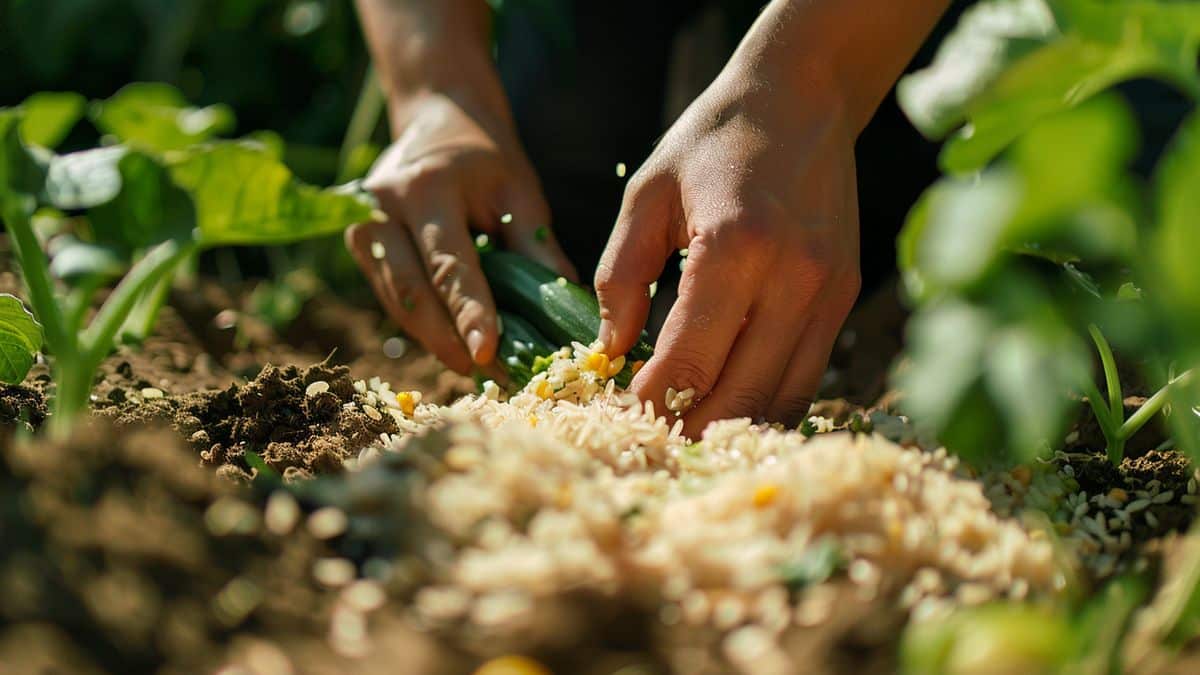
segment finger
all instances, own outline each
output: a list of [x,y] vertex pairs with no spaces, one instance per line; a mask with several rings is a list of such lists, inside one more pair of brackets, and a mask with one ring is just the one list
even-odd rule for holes
[[710,422],[721,419],[746,417],[756,421],[765,416],[807,322],[803,308],[779,299],[753,310],[725,363],[712,393],[684,416],[685,423],[684,434],[691,438],[700,438],[704,430]]
[[[826,369],[835,340],[853,303],[830,301],[821,297],[822,307],[828,309],[829,313],[816,317],[805,329],[784,371],[777,389],[767,409],[766,419],[794,427],[805,419],[814,400]],[[844,295],[841,289],[853,286],[853,284],[830,284],[824,295]]]
[[500,200],[500,227],[505,243],[508,248],[543,264],[572,281],[578,282],[578,272],[559,245],[550,226],[551,216],[549,208],[534,180],[534,188],[524,184],[510,186],[502,192]]
[[669,388],[679,392],[691,391],[692,400],[698,402],[711,391],[741,330],[752,303],[757,281],[746,268],[756,268],[735,257],[715,253],[712,248],[695,242],[679,286],[679,295],[666,320],[655,347],[655,353],[630,384],[641,399],[652,401],[658,410],[665,412],[671,408],[666,396]]
[[459,334],[465,343],[474,362],[481,365],[491,362],[495,355],[498,343],[496,312],[491,294],[480,267],[477,253],[467,227],[461,199],[449,187],[423,194],[420,199],[407,199],[403,206],[405,219],[431,284],[444,303]]
[[345,234],[346,245],[364,273],[388,315],[398,326],[441,360],[448,367],[465,375],[472,366],[469,354],[457,334],[440,300],[426,278],[419,258],[407,232],[398,223],[362,223],[349,228]]
[[650,307],[649,287],[659,276],[667,259],[676,246],[675,237],[679,196],[678,187],[672,177],[645,182],[635,178],[627,187],[623,204],[614,229],[596,270],[594,285],[599,300],[601,321],[598,338],[610,357],[625,354],[636,342],[646,321]]

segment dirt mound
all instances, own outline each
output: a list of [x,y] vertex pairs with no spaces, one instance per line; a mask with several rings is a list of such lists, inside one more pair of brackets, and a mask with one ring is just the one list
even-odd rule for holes
[[371,404],[368,392],[355,387],[349,368],[321,363],[307,368],[266,366],[252,381],[242,385],[232,385],[223,390],[166,396],[156,388],[127,393],[125,401],[101,411],[121,427],[148,421],[167,421],[188,440],[206,464],[220,467],[223,473],[251,477],[256,473],[246,452],[256,453],[272,469],[288,479],[343,471],[343,461],[379,439],[380,433],[397,433],[394,419]]

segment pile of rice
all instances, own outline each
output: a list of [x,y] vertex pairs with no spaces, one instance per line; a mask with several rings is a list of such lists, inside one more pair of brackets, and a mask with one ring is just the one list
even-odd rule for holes
[[836,595],[826,579],[795,579],[793,571],[815,552],[834,545],[844,562],[844,575],[862,598],[892,597],[917,620],[940,616],[956,605],[973,605],[999,598],[1024,599],[1062,592],[1072,571],[1046,531],[998,513],[981,483],[942,451],[897,444],[878,434],[839,432],[812,436],[735,419],[712,424],[697,443],[681,436],[679,420],[657,415],[652,405],[614,387],[611,364],[584,344],[565,349],[521,391],[509,397],[493,384],[448,406],[421,404],[415,392],[396,393],[377,379],[363,385],[365,398],[394,417],[401,430],[351,462],[351,469],[364,467],[384,453],[420,453],[419,437],[442,428],[450,444],[425,471],[426,479],[414,499],[449,547],[441,552],[436,581],[416,592],[413,607],[428,625],[464,624],[485,635],[515,635],[530,623],[542,600],[582,590],[655,609],[662,623],[698,626],[718,632],[728,661],[748,672],[784,672],[795,668],[777,642],[790,627],[818,625],[833,612]]

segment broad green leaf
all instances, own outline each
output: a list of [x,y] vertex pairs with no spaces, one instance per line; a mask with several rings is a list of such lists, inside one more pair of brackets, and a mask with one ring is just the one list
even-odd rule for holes
[[172,166],[174,181],[192,195],[197,211],[200,243],[205,246],[247,244],[281,244],[338,232],[353,224],[372,220],[376,214],[367,202],[355,195],[328,189],[324,190],[299,182],[285,166],[264,149],[237,143],[224,143],[197,149]]
[[1182,352],[1178,355],[1190,360],[1200,357],[1200,268],[1196,258],[1200,250],[1200,114],[1194,114],[1181,127],[1156,172],[1158,227],[1150,253],[1143,261],[1147,277],[1156,282],[1151,294],[1165,309],[1164,316],[1170,323]]
[[22,116],[21,111],[0,108],[0,216],[9,217],[8,212],[12,209],[20,209],[28,218],[36,209],[37,197],[45,180],[45,164],[25,146],[20,135]]
[[1006,419],[1010,452],[1023,459],[1031,459],[1057,444],[1065,432],[1070,412],[1076,404],[1065,395],[1090,374],[1088,356],[1083,345],[1054,320],[1044,318],[1003,328],[991,337],[985,364],[986,380],[988,392]]
[[42,346],[43,335],[41,326],[18,298],[10,294],[0,294],[0,381],[10,384],[18,384],[25,378],[33,364],[36,355]]
[[905,394],[903,407],[919,425],[937,431],[947,426],[957,411],[958,404],[980,376],[988,337],[995,328],[994,320],[986,312],[956,299],[920,310],[910,320],[908,327],[907,350],[910,362],[897,374],[896,387]]
[[128,270],[129,264],[127,257],[110,247],[81,241],[72,241],[55,252],[50,262],[50,273],[57,278],[72,282],[88,278],[97,278],[105,280],[118,278]]
[[123,88],[107,100],[95,103],[90,113],[93,123],[103,132],[112,135],[129,146],[156,153],[180,150],[231,131],[235,124],[233,113],[227,106],[217,105],[200,108],[191,107],[179,91],[165,83],[134,83]]
[[942,169],[953,174],[974,171],[984,166],[1039,120],[1049,115],[1072,107],[1120,82],[1142,76],[1160,75],[1166,71],[1153,50],[1140,49],[1140,45],[1114,45],[1084,41],[1076,36],[1067,36],[1025,57],[1012,65],[988,88],[977,96],[966,108],[967,123],[948,140],[939,159]]
[[1076,654],[1076,644],[1073,628],[1066,616],[1036,605],[1013,603],[997,603],[978,607],[961,608],[949,615],[924,622],[911,622],[904,633],[900,653],[903,673],[938,675],[991,672],[1002,673],[1058,673]]
[[170,239],[183,240],[191,237],[196,224],[196,213],[190,196],[173,181],[169,169],[150,156],[139,152],[131,151],[120,158],[117,166],[121,188],[113,199],[97,206],[88,212],[96,242],[126,251],[144,248]]
[[66,92],[42,92],[30,96],[20,105],[24,113],[21,129],[24,140],[28,143],[48,148],[53,148],[63,141],[84,114],[87,100],[79,94]]
[[931,65],[903,78],[897,85],[898,102],[915,126],[929,138],[942,138],[964,121],[966,106],[989,86],[1016,59],[1044,42],[1056,33],[1053,16],[1044,0],[989,0],[978,3],[963,14],[955,30],[943,41]]
[[984,174],[975,180],[945,180],[932,188],[923,212],[924,222],[911,255],[926,282],[936,288],[964,288],[979,282],[1005,252],[1006,232],[1021,202],[1022,188],[1018,178],[1008,173],[995,171]]
[[984,2],[964,14],[959,25],[943,45],[932,65],[903,79],[897,89],[898,101],[915,125],[930,138],[941,138],[958,128],[944,148],[939,162],[950,173],[968,173],[982,168],[1042,117],[1074,106],[1117,83],[1141,77],[1159,78],[1195,95],[1200,95],[1200,80],[1195,67],[1200,36],[1200,9],[1193,3],[1174,3],[1157,1],[1101,2],[1094,0],[996,0]]
[[56,208],[67,211],[89,209],[111,201],[121,191],[120,160],[129,152],[124,146],[111,146],[62,155],[53,156],[49,162],[44,188],[44,201]]

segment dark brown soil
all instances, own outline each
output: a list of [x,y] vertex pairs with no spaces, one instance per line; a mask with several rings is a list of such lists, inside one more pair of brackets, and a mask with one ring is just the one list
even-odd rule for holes
[[[357,397],[348,367],[319,364],[307,368],[266,366],[252,382],[230,386],[223,390],[176,395],[147,400],[142,394],[121,394],[121,402],[99,408],[98,413],[113,420],[119,429],[152,421],[167,422],[187,439],[206,465],[221,467],[222,473],[252,477],[256,471],[246,462],[246,451],[257,453],[272,469],[288,478],[340,472],[344,461],[379,439],[380,434],[398,432],[393,419],[385,413],[373,418],[354,405]],[[328,383],[328,390],[311,396],[305,392],[309,385],[321,381]]]
[[171,430],[114,431],[102,424],[88,424],[66,443],[6,444],[0,451],[0,527],[5,542],[0,549],[0,660],[5,672],[67,672],[172,673],[211,672],[222,660],[229,637],[235,633],[296,635],[321,633],[328,600],[310,580],[311,562],[324,552],[324,546],[300,530],[282,538],[261,530],[254,495],[198,466],[192,454]]
[[1174,451],[1149,450],[1138,457],[1126,457],[1116,468],[1103,453],[1073,453],[1071,461],[1081,488],[1091,494],[1106,494],[1114,488],[1121,488],[1131,495],[1138,490],[1147,490],[1151,481],[1158,481],[1160,492],[1172,491],[1175,497],[1167,503],[1150,505],[1147,510],[1153,513],[1159,523],[1158,527],[1149,527],[1143,517],[1135,520],[1132,535],[1135,540],[1144,542],[1173,532],[1186,530],[1196,516],[1194,506],[1182,503],[1179,498],[1188,493],[1187,488],[1192,475],[1192,469],[1186,457]]

